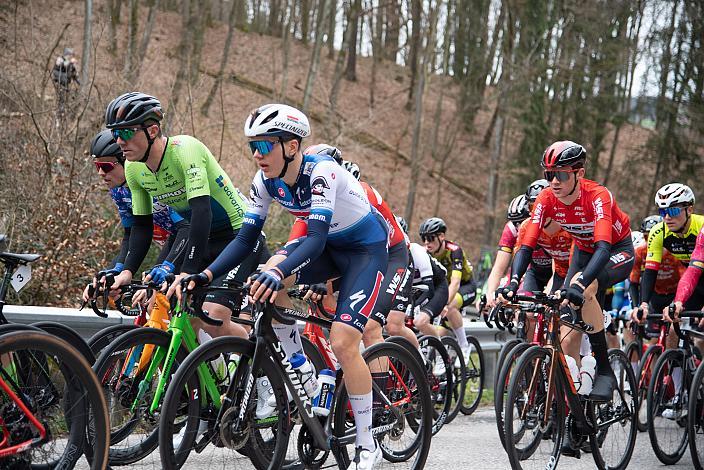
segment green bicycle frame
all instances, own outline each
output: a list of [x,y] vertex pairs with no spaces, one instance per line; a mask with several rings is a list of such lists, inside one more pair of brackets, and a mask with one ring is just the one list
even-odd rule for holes
[[[161,346],[156,346],[147,371],[138,388],[138,393],[132,406],[133,411],[137,408],[138,404],[147,391],[158,368],[163,364],[158,383],[149,411],[152,414],[156,412],[161,402],[166,389],[166,385],[177,352],[183,342],[189,354],[199,346],[196,338],[196,334],[191,324],[189,316],[177,305],[167,331],[171,336],[168,350]],[[198,366],[198,375],[201,388],[200,396],[204,399],[206,395],[219,408],[221,404],[221,399],[216,380],[208,367],[204,362]]]

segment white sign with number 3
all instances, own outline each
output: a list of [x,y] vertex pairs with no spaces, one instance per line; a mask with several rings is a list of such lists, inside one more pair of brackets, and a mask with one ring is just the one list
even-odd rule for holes
[[11,280],[11,285],[18,294],[22,288],[31,280],[31,265],[22,265],[15,271]]

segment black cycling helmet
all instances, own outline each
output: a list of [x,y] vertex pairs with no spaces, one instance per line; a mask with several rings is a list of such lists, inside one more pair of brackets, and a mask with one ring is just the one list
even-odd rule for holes
[[539,179],[534,181],[527,187],[525,195],[529,203],[534,203],[541,191],[549,186],[549,182],[545,179]]
[[408,225],[404,218],[403,217],[395,216],[395,219],[398,224],[405,233],[408,233]]
[[139,126],[150,120],[161,122],[164,116],[160,101],[156,97],[139,92],[130,92],[119,96],[112,101],[107,107],[105,117],[105,124],[108,129]]
[[338,164],[342,165],[343,161],[341,151],[336,147],[323,143],[310,146],[305,149],[303,153],[305,155],[313,155],[318,154],[327,155],[333,158]]
[[431,236],[435,235],[439,233],[445,233],[447,229],[445,222],[440,218],[436,217],[432,217],[424,221],[419,228],[419,234],[422,238],[427,236]]
[[513,199],[510,203],[507,210],[507,219],[512,222],[521,222],[526,219],[530,216],[530,212],[528,206],[528,202],[525,194],[521,194]]
[[571,141],[558,141],[549,146],[545,151],[541,160],[541,165],[544,169],[548,170],[561,167],[574,167],[585,164],[586,158],[586,151],[583,146]]
[[112,131],[108,129],[104,129],[94,136],[91,142],[90,151],[92,158],[105,157],[111,156],[112,157],[116,157],[120,164],[124,165],[124,158],[122,150],[113,138]]
[[655,225],[659,223],[663,220],[661,216],[657,215],[651,215],[644,218],[640,226],[641,232],[645,233],[650,231]]

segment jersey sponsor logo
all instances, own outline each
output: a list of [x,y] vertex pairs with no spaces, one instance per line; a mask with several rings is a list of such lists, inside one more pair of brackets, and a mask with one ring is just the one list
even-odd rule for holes
[[315,165],[315,163],[313,162],[306,162],[304,166],[303,174],[306,175],[310,175]]
[[243,223],[251,225],[256,225],[257,223],[257,222],[254,218],[250,217],[244,217],[243,219]]
[[298,135],[301,135],[305,133],[301,125],[297,122],[293,121],[289,122],[283,121],[278,121],[273,124],[272,128],[278,128],[284,130],[289,131]]
[[612,263],[617,264],[627,259],[624,253],[622,252],[616,254],[611,256],[610,259]]
[[336,178],[336,174],[334,172],[331,174],[331,177],[334,181]]
[[225,185],[224,179],[224,175],[219,175],[215,180],[216,184],[220,187],[223,188]]
[[181,145],[181,141],[180,140],[175,138],[170,138],[172,139],[169,139],[170,144],[175,146],[179,146]]
[[177,180],[172,180],[174,181],[166,182],[164,183],[164,187],[167,188],[171,188],[180,184],[181,183]]
[[320,196],[324,196],[324,189],[330,189],[330,187],[326,180],[323,176],[318,176],[312,181],[311,186],[311,190],[312,194]]
[[599,197],[594,200],[593,205],[594,210],[595,214],[595,220],[600,220],[604,218],[603,202],[601,198]]
[[361,290],[351,295],[349,298],[352,301],[350,305],[350,308],[354,309],[357,303],[361,302],[361,301],[365,300],[366,296],[363,290]]
[[172,191],[160,194],[154,196],[155,198],[156,199],[160,201],[168,198],[177,197],[182,195],[186,193],[186,189],[187,188],[183,187],[175,191]]
[[326,218],[325,215],[321,214],[310,214],[308,218],[311,220],[316,220],[324,222],[326,222]]
[[700,269],[704,269],[704,262],[700,261],[693,260],[691,263],[691,265]]
[[278,193],[281,198],[285,197],[285,192],[283,188],[279,187],[278,189]]
[[252,182],[250,189],[250,197],[253,199],[257,198],[261,199],[261,197],[259,194],[257,186],[253,183]]
[[352,316],[350,315],[351,314],[345,313],[339,316],[342,321],[348,322],[352,320]]
[[194,165],[191,165],[186,171],[186,175],[192,180],[201,178],[202,177],[203,169]]
[[533,211],[532,223],[535,224],[541,224],[542,214],[544,207],[542,203],[537,203],[534,208]]

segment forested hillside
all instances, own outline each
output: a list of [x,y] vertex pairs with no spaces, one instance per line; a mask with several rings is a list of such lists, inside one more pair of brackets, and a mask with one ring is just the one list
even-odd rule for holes
[[[86,152],[92,136],[101,128],[106,103],[123,91],[140,90],[159,97],[166,108],[165,130],[168,135],[191,134],[205,142],[239,187],[246,191],[255,169],[242,130],[245,117],[256,105],[279,101],[300,107],[310,116],[313,132],[308,144],[324,141],[341,147],[345,158],[359,163],[364,178],[378,189],[398,214],[408,216],[413,234],[423,219],[437,214],[450,224],[450,235],[476,258],[482,247],[491,248],[499,233],[507,202],[541,173],[537,163],[544,148],[555,139],[571,139],[583,144],[589,152],[588,176],[606,183],[635,221],[652,210],[652,194],[660,184],[676,179],[694,183],[702,166],[704,10],[697,3],[681,1],[395,0],[97,0],[71,1],[25,0],[0,3],[0,55],[5,66],[0,77],[0,230],[12,235],[12,249],[45,253],[23,302],[71,304],[86,276],[112,259],[121,233],[117,216]],[[74,84],[65,106],[60,104],[49,72],[66,46],[76,50],[81,84]],[[270,242],[282,241],[291,220],[279,211],[266,224]]]

